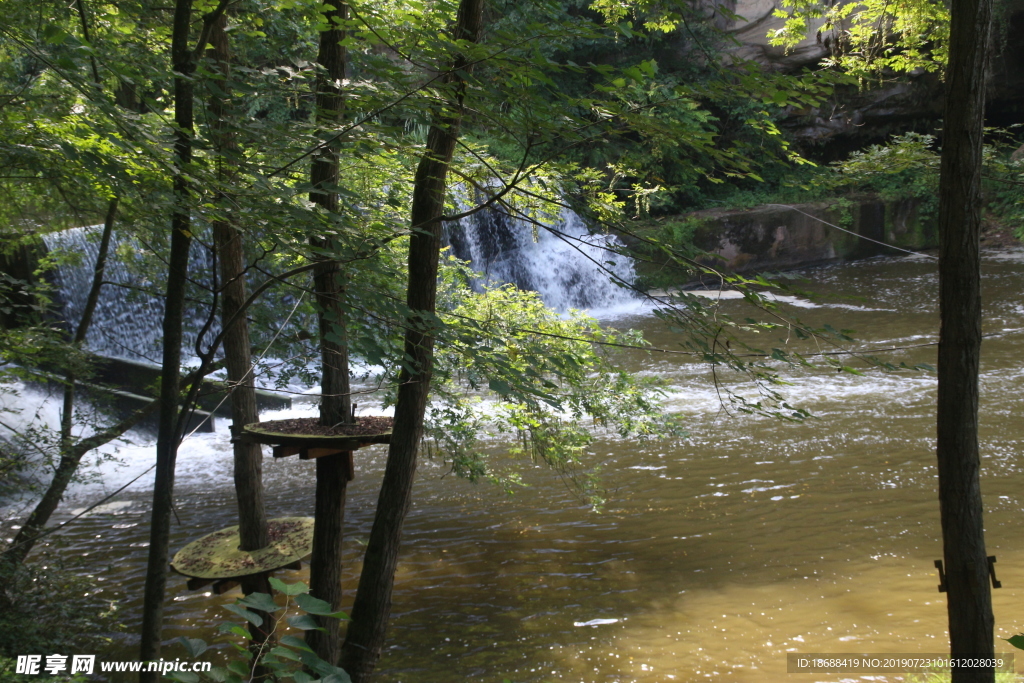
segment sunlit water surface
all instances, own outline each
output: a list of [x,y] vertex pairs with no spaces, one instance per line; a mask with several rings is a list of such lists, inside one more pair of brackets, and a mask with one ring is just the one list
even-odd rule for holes
[[[588,460],[601,464],[609,503],[597,514],[577,500],[557,476],[527,463],[527,486],[510,498],[488,484],[471,484],[448,475],[442,462],[423,462],[405,534],[389,639],[380,667],[382,683],[437,683],[461,680],[536,682],[772,681],[786,676],[786,652],[942,653],[946,649],[945,608],[933,562],[942,555],[933,449],[935,381],[930,373],[865,370],[865,375],[793,372],[786,393],[794,404],[810,409],[816,418],[797,425],[722,409],[706,368],[679,356],[637,354],[625,360],[635,371],[656,374],[670,382],[670,407],[686,416],[689,439],[639,444],[605,438],[595,442]],[[993,592],[998,635],[1005,638],[1024,629],[1024,558],[1020,445],[1024,427],[1021,392],[1024,360],[1024,259],[1019,254],[991,254],[985,260],[986,333],[1004,333],[983,346],[982,443],[987,542],[1004,587]],[[937,329],[935,263],[918,258],[886,258],[807,271],[802,287],[820,296],[782,307],[809,322],[853,329],[866,346],[887,347],[932,341]],[[150,475],[50,541],[100,579],[104,595],[117,600],[130,632],[138,627],[146,554]],[[235,522],[229,436],[222,430],[188,439],[179,456],[173,547]],[[345,587],[350,601],[387,451],[375,446],[358,452],[357,477],[349,489]],[[187,591],[182,577],[170,577],[165,635],[215,638],[214,627],[231,615],[220,606],[239,597]],[[272,516],[312,515],[314,465],[308,461],[265,460],[267,503]],[[77,487],[61,509],[64,518],[101,497],[153,463],[152,446],[121,447],[122,468],[105,465],[106,482]],[[614,317],[613,325],[640,327],[659,348],[679,348],[650,314]],[[934,346],[880,355],[897,363],[934,362]],[[815,674],[800,680],[900,680],[899,676]],[[134,658],[135,642],[122,636],[106,658]],[[281,578],[308,580],[306,569]]]

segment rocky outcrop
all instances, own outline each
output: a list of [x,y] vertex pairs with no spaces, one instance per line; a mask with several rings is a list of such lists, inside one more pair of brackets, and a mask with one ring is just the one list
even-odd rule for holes
[[[941,80],[935,73],[891,74],[883,84],[865,88],[849,87],[837,89],[833,97],[819,107],[786,109],[780,123],[803,146],[834,147],[820,156],[827,158],[842,157],[850,150],[886,140],[890,135],[908,131],[933,132],[943,114],[943,89]],[[783,26],[785,20],[774,15],[781,5],[780,0],[736,0],[730,8],[736,17],[720,22],[724,30],[738,43],[727,51],[736,57],[758,63],[766,70],[792,73],[817,66],[829,53],[831,36],[817,33],[818,26],[812,26],[808,38],[790,50],[770,45],[769,34]],[[994,25],[997,34],[988,83],[987,125],[1002,126],[1024,122],[1024,41],[1018,40],[1024,31],[1024,0],[1008,0],[1000,5]]]
[[785,20],[775,15],[780,6],[779,0],[737,0],[730,9],[737,18],[726,22],[725,31],[739,43],[729,51],[736,58],[755,61],[770,70],[793,71],[816,65],[828,54],[828,45],[814,34],[822,23],[811,26],[811,37],[806,38],[795,47],[788,49],[770,44],[769,34],[783,27]]
[[716,256],[705,262],[737,272],[777,271],[841,260],[864,258],[877,255],[905,253],[884,245],[915,251],[937,248],[937,227],[934,222],[921,220],[919,202],[911,200],[888,202],[869,199],[854,204],[822,203],[794,205],[769,205],[747,210],[707,210],[689,214],[688,219],[699,223],[693,234],[693,246]]

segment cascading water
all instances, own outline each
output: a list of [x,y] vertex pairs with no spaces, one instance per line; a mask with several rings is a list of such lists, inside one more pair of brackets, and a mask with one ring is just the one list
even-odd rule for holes
[[[86,341],[87,348],[102,356],[159,362],[162,335],[163,301],[159,294],[164,288],[163,282],[151,282],[124,261],[126,254],[140,252],[137,244],[117,238],[116,233],[112,239],[104,274],[104,282]],[[95,265],[99,250],[99,233],[101,226],[67,229],[44,237],[48,251],[81,256],[73,261],[61,263],[56,270],[56,281],[65,319],[72,327],[80,322],[92,283]],[[186,350],[193,348],[197,333],[208,312],[194,304],[187,304],[183,345]],[[193,242],[190,271],[201,274],[198,281],[203,281],[213,269],[212,257],[199,245]],[[148,294],[145,290],[155,291],[157,295]]]
[[583,220],[571,210],[563,209],[556,219],[549,222],[549,230],[538,226],[535,235],[534,224],[495,210],[482,210],[449,225],[448,236],[453,255],[468,262],[482,277],[478,284],[482,286],[512,283],[521,289],[537,291],[548,306],[563,312],[572,309],[609,309],[631,304],[637,301],[636,293],[617,283],[632,284],[636,276],[632,260],[621,253],[622,243],[613,235],[591,234]]

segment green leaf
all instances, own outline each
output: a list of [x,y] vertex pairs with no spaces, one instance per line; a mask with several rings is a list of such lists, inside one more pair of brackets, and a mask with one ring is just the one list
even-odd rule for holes
[[48,24],[43,27],[43,37],[46,42],[55,45],[61,44],[66,41],[69,36],[69,34],[57,26],[52,24]]
[[261,626],[264,620],[257,614],[239,605],[231,604],[233,605],[225,605],[224,608],[242,617],[256,626]]
[[303,639],[290,635],[285,635],[280,640],[281,644],[297,649],[305,651],[312,652],[312,649],[307,645]]
[[288,596],[295,596],[304,593],[308,593],[309,589],[307,585],[301,582],[291,584],[287,584],[277,578],[271,577],[269,580],[270,585],[276,590]]
[[344,670],[329,663],[312,653],[303,653],[301,656],[304,664],[310,669],[321,675],[323,683],[329,681],[333,683],[351,683],[350,677]]
[[299,654],[286,647],[281,646],[277,646],[270,650],[268,654],[274,655],[295,661],[301,661]]
[[1007,639],[1003,639],[1007,642],[1012,646],[1018,649],[1024,650],[1024,634],[1018,634]]
[[193,659],[197,658],[208,649],[207,643],[201,639],[193,639],[182,636],[177,639],[184,646],[186,650]]
[[506,381],[499,378],[493,378],[489,380],[488,385],[489,389],[503,396],[507,396],[512,392],[512,388]]
[[288,617],[287,622],[293,627],[302,630],[323,630],[310,615],[298,615],[296,616]]
[[226,667],[233,673],[239,674],[244,677],[249,677],[250,671],[247,665],[240,661],[236,660],[229,663]]
[[246,630],[239,625],[234,623],[225,623],[220,625],[218,630],[222,632],[234,634],[247,639],[250,635]]
[[239,600],[239,604],[257,610],[270,613],[283,609],[276,604],[271,596],[267,593],[255,592]]
[[329,603],[314,597],[307,594],[297,595],[295,600],[297,605],[306,612],[314,615],[325,616],[342,619],[348,619],[348,615],[341,611],[334,611]]
[[170,679],[182,683],[197,683],[201,680],[197,674],[190,672],[176,672],[167,674]]
[[330,604],[323,600],[314,597],[306,594],[296,596],[295,603],[303,610],[311,614],[320,615],[330,614],[333,610]]

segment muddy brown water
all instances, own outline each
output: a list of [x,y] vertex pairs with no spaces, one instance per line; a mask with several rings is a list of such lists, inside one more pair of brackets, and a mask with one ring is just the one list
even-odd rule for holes
[[[685,440],[637,443],[602,436],[592,447],[589,460],[601,463],[609,503],[599,514],[579,502],[556,476],[526,463],[527,486],[509,498],[495,487],[446,477],[443,463],[426,461],[420,471],[397,580],[389,642],[379,667],[383,683],[437,683],[461,680],[532,682],[773,681],[786,677],[786,652],[942,653],[946,650],[945,605],[933,564],[941,555],[933,448],[935,381],[930,373],[865,370],[864,376],[810,371],[788,372],[787,396],[816,417],[799,425],[737,414],[719,405],[707,369],[682,357],[635,354],[624,359],[633,371],[659,375],[670,383],[669,406],[684,415],[691,435]],[[998,637],[1024,631],[1024,563],[1021,441],[1024,436],[1024,254],[1006,253],[985,256],[985,332],[1002,334],[983,344],[982,442],[987,544],[1004,587],[993,592]],[[805,287],[823,298],[781,305],[809,322],[853,329],[864,344],[884,347],[933,341],[937,328],[935,263],[919,258],[883,258],[807,271]],[[102,594],[118,601],[129,632],[138,627],[146,551],[149,491],[141,482],[50,541],[100,579]],[[234,522],[230,445],[224,430],[188,440],[180,453],[174,547]],[[377,446],[358,453],[356,479],[349,488],[345,588],[351,600],[386,452]],[[165,635],[215,638],[214,627],[232,615],[220,607],[238,596],[186,591],[182,577],[170,578]],[[273,517],[313,513],[313,463],[266,459],[267,504]],[[151,445],[123,448],[124,467],[107,469],[108,483],[79,486],[62,509],[67,516],[152,463]],[[641,327],[655,345],[671,349],[676,341],[649,314],[638,312],[611,320],[614,325]],[[896,362],[931,362],[934,347],[882,354]],[[815,674],[801,681],[900,680],[900,676]],[[135,658],[131,636],[118,638],[102,659]],[[307,581],[305,569],[281,578]],[[185,656],[173,646],[164,656]]]

